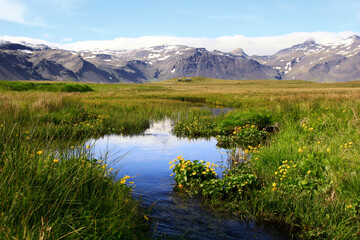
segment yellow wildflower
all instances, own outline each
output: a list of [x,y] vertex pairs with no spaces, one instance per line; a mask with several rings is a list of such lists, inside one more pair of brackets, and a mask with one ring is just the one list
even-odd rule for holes
[[38,155],[41,155],[42,153],[41,149],[40,151],[37,152]]
[[307,174],[310,174],[311,172],[311,170],[309,170],[308,169]]
[[144,217],[147,222],[149,219],[145,214]]
[[55,163],[59,162],[59,159],[54,159],[53,162]]

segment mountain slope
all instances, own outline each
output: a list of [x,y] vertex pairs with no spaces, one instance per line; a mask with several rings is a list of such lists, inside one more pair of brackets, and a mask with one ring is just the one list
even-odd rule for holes
[[176,78],[201,76],[220,79],[288,79],[313,80],[322,82],[329,81],[348,81],[360,79],[360,36],[353,36],[340,43],[323,45],[317,43],[311,39],[300,44],[281,50],[271,56],[249,56],[240,48],[228,53],[215,50],[210,52],[204,48],[195,48],[181,45],[173,46],[158,46],[127,51],[119,50],[103,50],[75,52],[66,50],[48,47],[44,45],[17,44],[6,42],[0,44],[0,79],[9,80],[70,80],[84,82],[108,83],[127,82],[139,83],[164,80]]
[[312,40],[309,40],[301,44],[295,45],[290,48],[284,49],[271,56],[252,56],[252,58],[256,59],[262,63],[270,66],[279,71],[281,75],[282,79],[290,79],[313,80],[322,82],[337,81],[348,81],[360,79],[360,66],[359,62],[360,46],[360,36],[353,36],[337,44],[322,45],[316,43]]

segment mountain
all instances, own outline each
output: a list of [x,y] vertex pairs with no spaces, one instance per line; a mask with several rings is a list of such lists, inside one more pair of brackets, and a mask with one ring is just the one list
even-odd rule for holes
[[255,79],[259,78],[266,79],[272,79],[280,77],[278,72],[270,67],[262,65],[256,60],[250,59],[246,56],[240,56],[228,53],[217,51],[210,52],[204,48],[195,48],[184,46],[167,46],[165,45],[124,52],[113,53],[109,51],[105,53],[95,53],[87,51],[81,53],[82,56],[99,68],[114,73],[117,79],[123,80],[132,79],[132,82],[143,82],[151,80],[159,81],[174,78],[200,76],[225,79]]
[[348,81],[360,79],[360,37],[355,35],[341,42],[335,44],[321,45],[310,39],[302,43],[279,51],[275,54],[270,56],[252,56],[250,57],[257,60],[262,64],[270,66],[279,71],[282,79],[292,79],[313,80],[321,82],[342,81]]
[[218,51],[209,51],[204,48],[196,48],[184,46],[158,46],[128,51],[120,51],[104,50],[75,52],[43,46],[3,43],[0,47],[0,79],[13,80],[50,80],[54,81],[68,79],[75,81],[107,83],[126,82],[140,83],[144,82],[165,80],[174,78],[200,76],[224,79],[279,79],[280,75],[277,70],[251,59],[241,50],[231,53],[225,53]]
[[312,80],[321,82],[338,81],[348,81],[360,79],[360,37],[355,35],[339,43],[333,44],[319,44],[311,39],[291,47],[283,49],[272,55],[266,56],[248,56],[241,47],[231,52],[209,51],[204,48],[197,48],[180,45],[172,46],[163,45],[133,50],[99,50],[75,52],[46,46],[23,43],[0,42],[0,79],[7,80],[50,80],[54,81],[67,80],[82,82],[112,83],[125,82],[139,83],[165,80],[175,78],[202,76],[212,78],[235,80],[233,79],[289,79]]

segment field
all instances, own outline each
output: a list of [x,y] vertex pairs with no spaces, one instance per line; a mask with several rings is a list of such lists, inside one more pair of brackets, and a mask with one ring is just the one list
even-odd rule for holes
[[[140,209],[139,202],[131,198],[131,186],[125,184],[127,179],[114,181],[116,172],[105,159],[93,159],[90,153],[91,147],[84,144],[84,140],[108,134],[139,134],[149,127],[149,120],[170,117],[176,121],[175,134],[188,137],[202,137],[217,136],[219,143],[230,148],[240,148],[244,150],[241,154],[235,154],[229,164],[229,168],[221,180],[212,174],[213,165],[179,159],[172,162],[178,191],[185,191],[190,194],[201,194],[208,204],[214,208],[232,212],[241,217],[274,221],[289,229],[294,237],[309,239],[358,239],[360,235],[360,154],[359,147],[360,82],[332,83],[317,83],[301,81],[250,80],[246,81],[220,80],[198,77],[189,82],[179,82],[175,80],[145,84],[100,84],[0,82],[0,198],[0,238],[31,239],[83,238],[92,239],[141,239],[152,237],[148,234],[149,222],[146,216],[146,209]],[[233,108],[227,115],[213,116],[206,106],[213,108]],[[184,173],[185,167],[192,170]]]

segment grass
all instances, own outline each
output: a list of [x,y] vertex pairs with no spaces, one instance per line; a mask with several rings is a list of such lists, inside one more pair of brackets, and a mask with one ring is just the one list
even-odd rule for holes
[[0,81],[0,90],[13,91],[39,91],[60,92],[87,92],[92,91],[94,90],[87,85],[83,84],[65,83],[53,83],[47,82],[43,83],[27,82],[14,82]]
[[[360,82],[332,83],[319,83],[300,81],[281,81],[263,80],[241,81],[209,79],[198,77],[189,82],[179,82],[175,79],[162,82],[137,85],[133,84],[83,84],[94,91],[78,92],[51,91],[41,87],[29,88],[25,91],[0,86],[0,122],[1,148],[0,155],[1,179],[0,192],[3,200],[0,209],[2,226],[0,233],[3,238],[36,238],[43,235],[51,239],[60,237],[79,238],[146,238],[146,222],[142,211],[131,197],[129,187],[114,180],[113,175],[98,162],[92,160],[81,140],[110,133],[135,134],[143,132],[149,125],[150,120],[170,117],[177,122],[175,129],[177,134],[190,137],[218,136],[246,150],[243,156],[234,156],[226,179],[211,179],[212,183],[203,183],[203,195],[213,207],[235,212],[239,216],[278,221],[298,230],[293,235],[305,239],[358,239],[360,232],[360,181],[359,146]],[[235,110],[225,115],[213,116],[209,109],[203,108],[204,104],[217,108],[230,107]],[[225,184],[232,186],[224,192],[216,192],[214,186],[221,186]],[[47,83],[49,89],[55,89],[66,83]],[[78,146],[76,151],[65,152],[72,145]],[[22,84],[17,82],[5,82],[7,86]],[[200,174],[205,170],[196,162]],[[190,187],[201,193],[199,188]],[[43,154],[35,154],[41,150]]]

